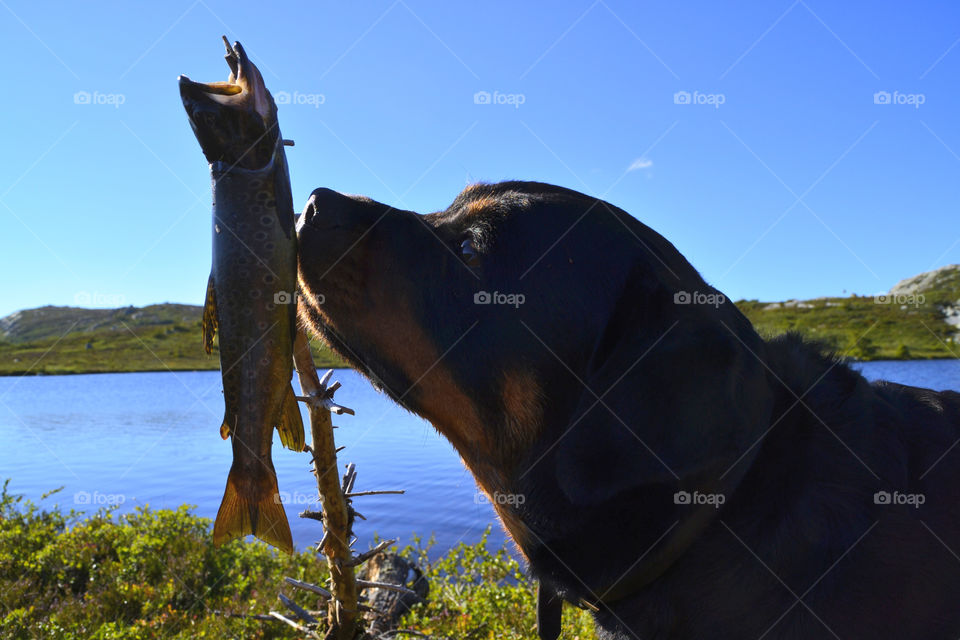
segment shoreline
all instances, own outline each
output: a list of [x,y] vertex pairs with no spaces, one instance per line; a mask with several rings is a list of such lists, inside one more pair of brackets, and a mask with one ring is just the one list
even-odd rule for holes
[[[43,371],[5,372],[0,372],[0,378],[19,377],[49,377],[83,375],[118,374],[143,373],[176,373],[193,372],[220,371],[220,367],[202,368],[191,367],[187,368],[165,367],[167,368],[155,368],[120,370],[105,371],[101,370],[78,370],[49,372]],[[339,366],[318,366],[317,369],[352,370],[351,367]]]
[[[112,374],[147,373],[179,373],[190,372],[219,371],[221,367],[210,367],[204,368],[188,367],[182,368],[172,367],[114,370],[109,371],[99,370],[82,370],[60,371],[51,372],[30,370],[11,372],[0,372],[0,378],[41,377]],[[916,362],[954,360],[959,359],[950,355],[940,355],[920,358],[896,358],[886,357],[866,359],[847,359],[847,364],[874,362]],[[354,370],[347,366],[339,366],[319,365],[317,369],[350,370]]]

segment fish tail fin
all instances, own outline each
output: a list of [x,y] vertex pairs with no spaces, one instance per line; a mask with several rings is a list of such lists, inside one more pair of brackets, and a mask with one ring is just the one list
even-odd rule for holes
[[277,426],[283,446],[294,451],[305,451],[305,436],[304,427],[300,411],[292,386],[288,385],[283,402],[279,421]]
[[213,543],[218,546],[236,538],[252,534],[262,541],[288,553],[293,553],[292,536],[279,493],[275,473],[271,470],[255,475],[246,474],[231,466],[223,499],[216,518],[213,533]]

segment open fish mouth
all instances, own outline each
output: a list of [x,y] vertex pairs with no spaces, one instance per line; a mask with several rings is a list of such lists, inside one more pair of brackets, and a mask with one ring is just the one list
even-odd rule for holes
[[196,82],[184,75],[179,76],[179,91],[190,122],[208,162],[222,161],[252,169],[262,167],[271,159],[279,134],[277,127],[277,110],[273,98],[265,86],[262,76],[239,42],[230,43],[224,35],[223,40],[226,50],[225,59],[231,73],[226,81]]

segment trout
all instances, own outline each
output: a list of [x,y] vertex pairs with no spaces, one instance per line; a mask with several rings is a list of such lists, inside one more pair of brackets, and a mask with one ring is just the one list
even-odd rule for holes
[[219,334],[219,351],[225,408],[220,435],[232,439],[233,460],[212,535],[216,545],[250,534],[284,551],[293,552],[292,536],[279,494],[271,453],[273,429],[278,428],[283,446],[296,451],[304,450],[304,428],[292,385],[292,349],[296,331],[296,242],[292,196],[283,143],[277,120],[277,107],[260,74],[238,41],[232,45],[223,37],[230,74],[226,82],[199,83],[180,75],[178,88],[192,128],[210,166],[213,194],[213,257],[202,320],[203,347],[211,354],[215,334]]

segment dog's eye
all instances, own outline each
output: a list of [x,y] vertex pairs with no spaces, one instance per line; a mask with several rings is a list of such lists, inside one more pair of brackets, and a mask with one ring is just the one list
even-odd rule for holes
[[467,265],[473,267],[479,265],[480,260],[478,251],[477,250],[472,239],[468,238],[463,241],[460,246],[461,257]]

